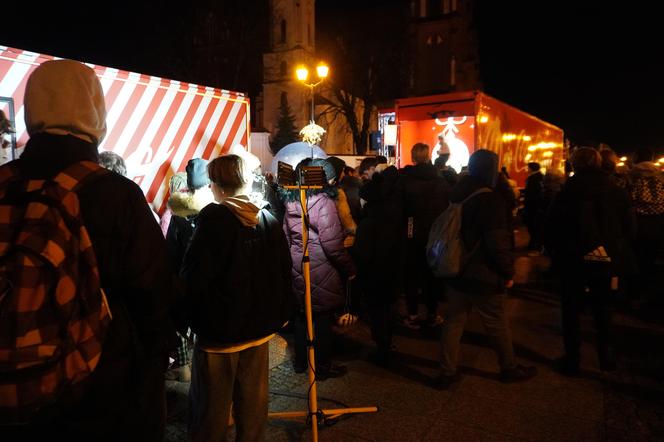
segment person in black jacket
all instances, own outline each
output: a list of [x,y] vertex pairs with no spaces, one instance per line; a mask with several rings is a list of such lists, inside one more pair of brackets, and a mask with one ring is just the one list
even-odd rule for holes
[[294,303],[291,280],[291,257],[282,227],[261,202],[247,196],[251,190],[251,180],[243,160],[238,155],[226,155],[209,162],[208,171],[217,204],[210,204],[200,212],[196,228],[183,261],[182,275],[187,285],[187,298],[191,316],[191,327],[197,337],[194,351],[191,388],[189,394],[190,412],[189,433],[193,441],[225,440],[232,402],[238,440],[263,440],[267,421],[268,399],[268,342],[288,320]]
[[411,153],[413,164],[405,167],[401,172],[401,180],[403,203],[404,230],[402,235],[405,239],[405,247],[404,280],[408,314],[403,323],[410,328],[419,329],[418,300],[418,291],[422,291],[426,303],[427,313],[426,325],[437,326],[442,323],[442,319],[437,313],[438,302],[442,288],[429,269],[426,260],[426,254],[425,249],[430,229],[434,221],[448,206],[449,187],[446,181],[439,175],[437,170],[430,161],[429,146],[422,143],[418,143],[413,146]]
[[544,176],[540,170],[540,164],[535,162],[528,163],[529,175],[526,181],[524,196],[524,220],[527,226],[530,238],[528,248],[535,252],[539,252],[541,248],[541,230],[543,219],[543,205],[542,198]]
[[[92,178],[77,191],[82,219],[90,236],[97,261],[101,285],[107,296],[113,318],[104,342],[100,360],[84,390],[74,394],[63,393],[53,408],[43,409],[37,423],[22,428],[23,436],[15,438],[1,430],[6,440],[36,440],[43,439],[113,441],[124,440],[163,440],[165,420],[165,388],[163,375],[168,363],[168,351],[175,338],[174,328],[169,314],[173,299],[171,285],[171,268],[166,243],[141,190],[134,182],[114,172]],[[26,126],[30,137],[23,154],[16,164],[27,179],[50,179],[72,164],[82,161],[98,162],[98,147],[106,132],[106,114],[102,87],[93,70],[83,64],[70,60],[46,61],[32,73],[27,83],[25,103]]]
[[[475,307],[480,315],[487,333],[491,335],[499,361],[502,382],[513,382],[529,379],[536,374],[535,368],[516,364],[505,308],[505,288],[512,287],[514,271],[507,217],[503,198],[494,191],[498,172],[498,156],[493,152],[484,149],[474,152],[469,161],[468,175],[463,176],[450,195],[450,201],[454,203],[465,201],[462,211],[461,237],[468,254],[460,275],[447,281],[447,295],[449,303],[446,320],[443,324],[441,346],[441,374],[433,381],[436,388],[445,389],[458,380],[457,363],[461,336],[470,311]],[[489,192],[473,194],[482,189],[488,188]]]
[[367,297],[371,326],[372,338],[376,344],[376,352],[372,359],[379,365],[387,365],[390,359],[392,342],[392,330],[394,325],[395,305],[401,284],[399,272],[394,272],[395,259],[401,256],[402,242],[400,238],[402,213],[402,198],[400,191],[398,170],[391,165],[383,171],[374,173],[372,180],[363,186],[359,195],[367,202],[364,208],[365,215],[358,227],[356,243],[353,249],[353,256],[358,267],[358,280]]
[[562,374],[573,375],[578,374],[580,359],[580,345],[579,316],[583,303],[588,303],[593,311],[597,333],[597,349],[601,370],[614,370],[616,366],[612,347],[610,305],[612,283],[616,289],[617,279],[630,271],[630,240],[634,234],[634,216],[627,193],[617,185],[610,175],[601,169],[601,155],[593,148],[578,148],[571,158],[575,173],[565,184],[552,205],[547,224],[547,248],[551,250],[554,268],[559,273],[562,283],[561,308],[565,355],[557,361]]

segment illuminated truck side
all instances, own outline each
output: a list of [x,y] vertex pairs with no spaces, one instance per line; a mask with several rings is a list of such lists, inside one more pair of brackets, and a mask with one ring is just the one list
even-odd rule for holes
[[471,91],[421,97],[398,99],[395,104],[395,113],[397,129],[397,160],[400,167],[410,164],[410,148],[416,143],[421,142],[430,145],[434,160],[440,138],[446,141],[450,151],[449,165],[460,171],[467,163],[469,155],[475,150],[483,148],[495,151],[499,155],[500,167],[504,166],[520,187],[525,186],[528,162],[538,162],[545,171],[563,174],[565,154],[563,130],[555,126],[479,91]]
[[[246,148],[249,141],[250,122],[249,99],[241,93],[156,77],[97,65],[86,64],[94,69],[103,87],[107,111],[107,134],[100,146],[100,151],[113,151],[122,156],[127,164],[129,178],[138,183],[149,201],[157,211],[163,209],[167,199],[168,181],[174,173],[183,171],[190,158],[213,158],[239,144]],[[11,117],[15,132],[10,148],[3,152],[3,163],[19,156],[29,137],[25,129],[23,99],[27,78],[40,63],[59,58],[0,45],[0,110]]]

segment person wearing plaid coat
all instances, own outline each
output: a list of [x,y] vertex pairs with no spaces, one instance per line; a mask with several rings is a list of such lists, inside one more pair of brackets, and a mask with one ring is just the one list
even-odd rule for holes
[[[162,440],[165,421],[165,395],[163,374],[167,365],[167,354],[175,335],[169,314],[172,300],[170,263],[166,243],[140,188],[132,181],[113,172],[85,182],[77,192],[83,221],[89,233],[98,264],[101,284],[107,295],[112,318],[97,367],[81,389],[64,393],[55,405],[42,410],[35,422],[16,436],[24,440],[34,440],[45,436],[52,440],[93,440],[97,441],[138,440]],[[80,63],[68,60],[46,61],[32,73],[27,84],[25,98],[26,124],[30,137],[23,154],[16,164],[27,179],[49,179],[73,163],[98,160],[98,146],[106,132],[104,98],[102,88],[93,70]]]

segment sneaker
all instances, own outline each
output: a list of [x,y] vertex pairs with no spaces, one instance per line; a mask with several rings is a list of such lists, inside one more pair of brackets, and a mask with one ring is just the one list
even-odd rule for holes
[[338,378],[343,376],[347,374],[348,370],[346,366],[340,365],[332,364],[328,369],[318,368],[316,371],[316,379],[319,381],[324,381],[330,378]]
[[501,382],[506,383],[512,383],[525,381],[530,379],[537,375],[537,371],[536,367],[530,367],[518,365],[512,369],[502,371],[500,377]]
[[431,384],[432,388],[440,391],[444,391],[449,389],[452,385],[459,382],[461,378],[458,373],[453,375],[445,375],[441,374],[435,378],[431,380]]
[[409,315],[403,319],[402,324],[406,327],[415,330],[419,330],[421,327],[419,321],[419,316],[417,315]]
[[443,324],[444,320],[442,316],[441,316],[437,314],[432,316],[431,315],[427,317],[426,326],[429,327],[433,327],[431,328],[437,327]]

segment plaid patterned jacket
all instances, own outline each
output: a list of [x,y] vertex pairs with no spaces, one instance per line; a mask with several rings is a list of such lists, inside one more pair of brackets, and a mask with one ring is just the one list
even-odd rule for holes
[[103,340],[111,318],[105,296],[101,288],[95,255],[87,232],[80,218],[78,197],[74,191],[88,178],[108,172],[95,163],[86,161],[73,164],[51,180],[26,180],[21,177],[14,161],[0,168],[0,423],[26,422],[43,406],[56,400],[60,393],[85,379],[95,368],[101,355]]

